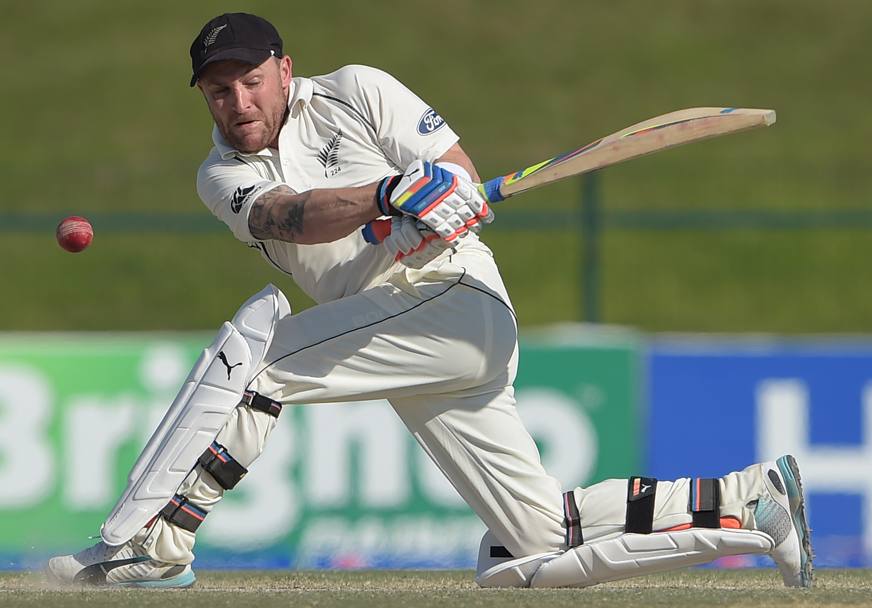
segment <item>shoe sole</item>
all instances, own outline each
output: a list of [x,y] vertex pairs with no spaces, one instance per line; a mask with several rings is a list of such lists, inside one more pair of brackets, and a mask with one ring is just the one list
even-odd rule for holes
[[111,583],[110,587],[133,588],[168,589],[182,589],[189,588],[195,584],[196,577],[192,569],[170,578],[158,580],[142,581],[119,583]]
[[[105,563],[99,563],[85,568],[73,579],[66,579],[54,571],[50,564],[44,571],[49,581],[54,584],[63,585],[83,585],[97,587],[118,587],[122,588],[183,589],[193,586],[197,580],[195,574],[191,569],[178,575],[165,579],[111,583],[106,581],[105,571],[101,567]],[[101,578],[89,575],[79,576],[88,571],[98,571],[102,573]]]
[[785,481],[794,529],[800,541],[801,559],[801,569],[800,574],[802,587],[812,587],[814,578],[813,563],[813,555],[810,536],[811,529],[808,524],[800,473],[798,464],[792,455],[779,457],[776,462],[782,477]]

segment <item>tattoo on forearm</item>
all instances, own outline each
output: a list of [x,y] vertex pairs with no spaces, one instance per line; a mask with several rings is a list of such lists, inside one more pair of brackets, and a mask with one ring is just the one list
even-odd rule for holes
[[295,195],[287,186],[279,186],[259,197],[253,204],[249,214],[249,229],[254,237],[263,240],[273,239],[294,242],[303,232],[305,205],[308,199],[307,193],[296,197],[298,200],[286,201],[280,200],[289,195]]
[[[291,237],[302,234],[303,230],[304,209],[308,197],[304,196],[300,201],[290,204],[285,211],[284,218],[279,220],[279,229]],[[287,240],[294,240],[292,238]]]

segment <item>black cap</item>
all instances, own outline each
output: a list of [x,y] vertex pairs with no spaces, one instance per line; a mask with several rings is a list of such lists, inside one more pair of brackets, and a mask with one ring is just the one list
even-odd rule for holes
[[209,64],[219,60],[234,59],[258,66],[271,56],[281,57],[283,42],[274,26],[263,18],[248,13],[226,13],[210,20],[201,30],[190,47],[193,74],[189,86],[195,85],[203,69]]

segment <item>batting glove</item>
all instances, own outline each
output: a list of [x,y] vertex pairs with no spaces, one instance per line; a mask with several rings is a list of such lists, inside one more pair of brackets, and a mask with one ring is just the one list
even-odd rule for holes
[[454,247],[469,229],[477,233],[483,225],[493,220],[493,214],[482,195],[473,183],[443,168],[426,161],[417,160],[410,164],[402,176],[385,178],[379,185],[378,192],[384,192],[390,208],[419,219],[442,239]]

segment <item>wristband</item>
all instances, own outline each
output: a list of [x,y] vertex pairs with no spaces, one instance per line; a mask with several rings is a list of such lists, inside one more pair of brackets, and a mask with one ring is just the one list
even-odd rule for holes
[[379,183],[376,191],[375,198],[378,209],[383,216],[398,216],[403,214],[399,211],[390,204],[390,196],[402,177],[401,175],[392,175],[382,179]]

